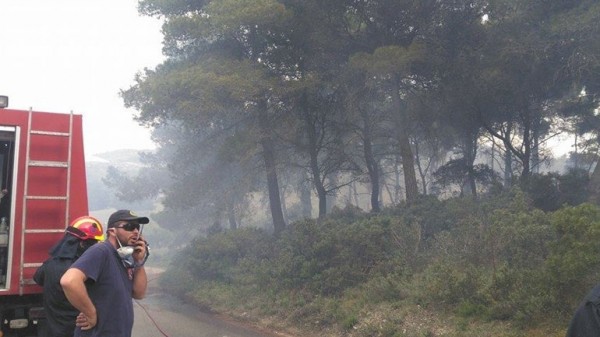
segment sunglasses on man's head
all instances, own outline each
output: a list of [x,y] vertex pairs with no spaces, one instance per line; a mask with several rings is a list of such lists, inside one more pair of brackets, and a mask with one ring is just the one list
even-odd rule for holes
[[125,230],[127,231],[140,230],[140,224],[138,223],[126,223],[120,226],[115,227],[117,228],[120,228]]

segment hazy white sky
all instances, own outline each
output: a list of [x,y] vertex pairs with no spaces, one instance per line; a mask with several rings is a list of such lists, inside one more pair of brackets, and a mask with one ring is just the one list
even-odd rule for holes
[[[137,0],[0,0],[0,94],[9,96],[10,108],[27,110],[31,107],[35,110],[53,112],[73,112],[84,116],[84,137],[86,156],[122,148],[144,149],[153,148],[148,130],[139,126],[132,118],[135,111],[125,108],[118,94],[120,89],[128,89],[133,83],[134,75],[145,67],[153,68],[163,60],[162,47],[161,22],[155,18],[140,16],[137,11]],[[570,144],[554,141],[552,147],[558,155],[568,152]]]
[[153,68],[163,60],[160,28],[162,23],[157,19],[141,16],[137,13],[137,0],[0,0],[0,95],[9,96],[9,108],[53,112],[71,112],[83,115],[85,148],[86,156],[122,148],[144,149],[153,148],[148,130],[139,126],[131,117],[137,112],[125,108],[118,94],[120,89],[128,89],[133,83],[134,75],[146,67]]

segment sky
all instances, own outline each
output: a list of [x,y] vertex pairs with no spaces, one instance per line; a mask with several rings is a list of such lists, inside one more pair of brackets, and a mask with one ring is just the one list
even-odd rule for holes
[[[153,68],[163,61],[161,23],[157,18],[142,16],[137,12],[137,0],[0,0],[0,95],[9,96],[9,108],[27,110],[31,108],[37,111],[74,113],[83,115],[85,153],[87,158],[99,153],[120,149],[154,149],[149,130],[138,125],[132,118],[137,111],[125,108],[118,91],[132,86],[135,74],[146,68]],[[554,139],[551,145],[556,155],[561,155],[571,150],[564,140]]]
[[86,157],[96,154],[119,149],[154,149],[149,130],[140,126],[132,119],[137,111],[125,108],[119,92],[133,85],[134,75],[146,68],[154,68],[163,61],[161,23],[157,18],[142,16],[137,12],[137,0],[0,0],[0,95],[9,96],[9,108],[27,110],[31,108],[35,111],[74,113],[83,115],[84,141]]

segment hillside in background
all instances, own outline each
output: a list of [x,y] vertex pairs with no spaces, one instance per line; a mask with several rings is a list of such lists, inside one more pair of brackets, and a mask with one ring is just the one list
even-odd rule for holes
[[109,188],[103,181],[107,173],[108,168],[112,166],[129,175],[136,175],[140,169],[144,167],[139,158],[138,150],[125,149],[103,153],[94,156],[86,161],[86,165],[88,188],[88,197],[90,214],[105,223],[111,214],[118,209],[130,209],[135,211],[141,215],[148,216],[151,222],[143,228],[143,235],[146,240],[151,243],[152,249],[152,258],[149,263],[156,265],[168,259],[167,253],[163,247],[168,247],[172,239],[172,235],[160,225],[161,219],[153,217],[156,211],[156,205],[154,200],[144,200],[136,202],[128,202],[119,200],[114,189]]
[[88,194],[89,208],[91,212],[107,209],[133,209],[139,212],[144,211],[152,211],[154,208],[154,200],[148,200],[132,202],[121,201],[117,198],[115,190],[108,187],[103,181],[107,173],[108,168],[112,166],[115,167],[129,175],[136,175],[139,170],[143,168],[143,164],[140,160],[139,155],[139,150],[124,149],[115,151],[107,152],[95,155],[86,161],[86,169],[88,188]]

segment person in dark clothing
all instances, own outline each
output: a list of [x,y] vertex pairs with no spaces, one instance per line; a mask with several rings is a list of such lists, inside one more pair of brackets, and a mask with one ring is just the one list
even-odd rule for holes
[[33,278],[35,282],[43,287],[43,299],[47,322],[49,336],[56,337],[73,337],[76,325],[76,319],[79,311],[70,304],[65,295],[60,284],[60,280],[64,273],[87,249],[99,241],[104,241],[103,227],[100,221],[90,216],[83,216],[73,221],[70,226],[66,228],[64,237],[49,251],[50,256],[36,271]]
[[1,190],[0,191],[0,218],[3,217],[10,218],[10,211],[11,205],[10,194],[7,189],[3,189]]
[[600,336],[600,284],[598,284],[589,292],[580,304],[570,322],[567,332],[566,337],[595,337]]
[[133,325],[134,316],[132,299],[142,299],[145,295],[147,288],[147,276],[144,265],[149,255],[149,251],[147,243],[141,235],[143,225],[149,223],[149,217],[139,216],[129,210],[118,210],[109,217],[106,230],[107,236],[106,241],[93,246],[88,250],[65,272],[60,282],[67,297],[72,304],[81,311],[76,321],[75,337],[131,337]]

